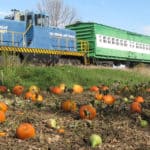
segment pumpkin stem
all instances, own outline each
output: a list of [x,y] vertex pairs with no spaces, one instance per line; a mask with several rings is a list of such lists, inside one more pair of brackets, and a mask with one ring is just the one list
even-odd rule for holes
[[90,112],[88,110],[84,110],[85,116],[89,117],[90,116]]

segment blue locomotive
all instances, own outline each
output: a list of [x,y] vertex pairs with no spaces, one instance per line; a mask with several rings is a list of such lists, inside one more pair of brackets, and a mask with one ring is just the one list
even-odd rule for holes
[[16,10],[13,15],[9,16],[4,19],[0,19],[0,45],[7,46],[25,47],[34,48],[39,48],[53,50],[74,51],[76,51],[76,36],[75,32],[68,29],[63,29],[55,27],[50,27],[49,24],[49,18],[47,15],[40,13],[35,13],[27,11],[28,12],[21,12]]
[[42,13],[36,13],[27,11],[23,12],[16,10],[14,10],[12,15],[8,16],[3,19],[0,19],[0,51],[9,51],[14,52],[19,55],[21,60],[22,60],[27,56],[27,60],[34,62],[38,62],[50,64],[51,63],[53,64],[58,62],[62,56],[66,60],[70,57],[83,56],[83,54],[77,52],[76,43],[76,32],[68,29],[61,28],[50,26],[49,25],[49,18],[46,14]]

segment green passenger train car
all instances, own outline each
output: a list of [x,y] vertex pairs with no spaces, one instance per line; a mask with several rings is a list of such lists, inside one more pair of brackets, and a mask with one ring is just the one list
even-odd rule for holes
[[[77,22],[77,23],[69,25],[65,28],[68,28],[75,31],[76,35],[77,41],[81,40],[85,40],[88,41],[89,45],[89,52],[88,56],[91,58],[99,60],[111,60],[121,62],[150,62],[150,36],[143,35],[120,29],[108,26],[101,24],[90,22],[85,22],[87,23],[81,22]],[[77,46],[78,50],[79,51],[80,51],[80,47]]]

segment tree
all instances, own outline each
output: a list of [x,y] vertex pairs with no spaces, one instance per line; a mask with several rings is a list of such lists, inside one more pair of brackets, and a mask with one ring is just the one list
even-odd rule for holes
[[64,26],[72,23],[76,21],[77,20],[76,13],[74,9],[64,4],[63,0],[41,0],[38,4],[37,6],[39,11],[47,13],[49,16],[49,18],[50,22],[49,20],[50,25],[55,26],[61,26],[65,27]]

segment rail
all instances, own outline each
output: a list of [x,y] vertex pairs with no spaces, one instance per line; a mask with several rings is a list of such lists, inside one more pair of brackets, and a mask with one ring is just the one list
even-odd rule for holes
[[23,47],[26,47],[26,43],[25,36],[32,26],[32,24],[29,24],[29,25],[26,30],[27,31],[23,32]]
[[80,47],[80,51],[85,53],[86,55],[84,57],[84,63],[85,65],[89,65],[90,63],[90,58],[88,57],[89,55],[89,51],[90,53],[89,48],[89,42],[85,40],[78,40],[79,45]]
[[[26,41],[25,36],[32,26],[32,24],[30,24],[26,30],[25,32],[7,31],[9,30],[0,30],[0,45],[6,45],[15,46],[26,47]],[[19,40],[17,41],[15,41],[15,38]],[[10,39],[8,42],[8,38]],[[22,45],[19,44],[22,43]],[[6,35],[6,39],[5,37]]]
[[[0,30],[0,45],[6,45],[4,44],[15,46],[15,43],[20,43],[18,42],[20,41],[16,42],[15,40],[15,36],[18,37],[19,37],[20,34],[23,39],[23,33],[22,32],[8,31],[4,31]],[[12,40],[8,41],[8,38],[6,41],[6,37],[5,39],[4,35],[10,38]]]
[[82,51],[89,52],[89,42],[85,40],[78,40],[78,41],[80,44],[80,50]]

